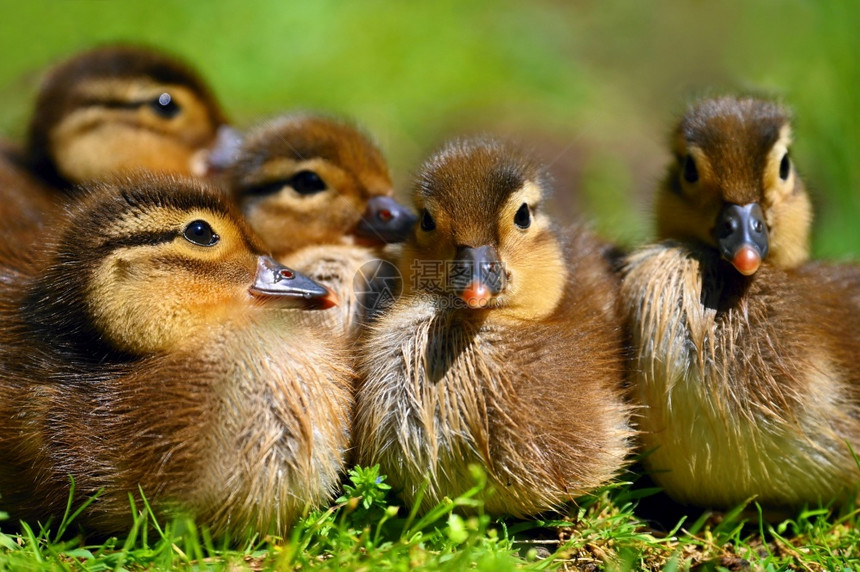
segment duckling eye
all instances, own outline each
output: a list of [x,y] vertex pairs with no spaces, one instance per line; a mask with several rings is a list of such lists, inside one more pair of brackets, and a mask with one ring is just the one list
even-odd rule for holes
[[514,222],[517,227],[521,229],[526,229],[530,226],[531,222],[531,217],[530,210],[527,204],[523,203],[516,213],[514,218]]
[[216,244],[220,238],[206,221],[200,220],[195,220],[188,224],[184,230],[183,235],[186,239],[194,244],[201,246],[212,246]]
[[692,156],[688,154],[684,159],[683,172],[683,176],[686,181],[691,184],[697,182],[699,178],[699,176],[695,161]]
[[427,209],[423,209],[421,219],[420,226],[423,231],[428,232],[433,230],[436,228],[436,224],[434,220]]
[[165,91],[149,103],[150,107],[160,116],[169,119],[175,117],[181,111],[181,107],[175,102],[170,94]]
[[790,160],[787,151],[783,156],[780,163],[779,168],[779,175],[782,180],[785,181],[787,180],[790,172]]
[[326,190],[327,186],[321,177],[312,171],[306,170],[296,173],[290,180],[290,186],[298,193],[304,195],[314,194]]

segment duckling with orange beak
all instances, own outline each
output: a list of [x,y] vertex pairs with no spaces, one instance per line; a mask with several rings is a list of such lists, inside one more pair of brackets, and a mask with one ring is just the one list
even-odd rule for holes
[[675,131],[672,142],[675,159],[657,196],[657,238],[695,241],[717,248],[722,256],[746,277],[754,274],[764,259],[781,268],[796,267],[809,259],[809,238],[812,215],[811,203],[805,188],[790,159],[792,132],[787,112],[775,103],[756,99],[727,97],[702,101],[683,117]]
[[753,498],[765,507],[778,510],[848,498],[860,483],[860,472],[850,450],[860,448],[860,335],[856,326],[860,300],[860,268],[807,262],[811,212],[809,200],[789,158],[790,128],[786,112],[775,103],[756,99],[726,97],[698,102],[681,120],[673,138],[676,158],[657,197],[658,233],[665,241],[642,248],[628,256],[623,273],[621,297],[633,339],[634,360],[630,369],[632,391],[643,408],[639,419],[646,464],[656,482],[681,503],[727,509]]
[[336,338],[302,323],[301,313],[329,306],[329,291],[269,257],[234,207],[219,193],[193,180],[150,174],[88,186],[44,246],[28,263],[13,243],[0,241],[0,315],[4,324],[0,340],[0,509],[32,522],[63,514],[74,478],[74,506],[103,490],[77,521],[101,534],[126,533],[133,524],[129,496],[141,507],[141,490],[159,519],[188,514],[218,535],[285,534],[294,520],[310,508],[330,502],[337,487],[348,444],[353,377],[344,346]]
[[319,316],[331,326],[350,333],[358,323],[363,309],[353,280],[362,268],[366,271],[387,256],[383,251],[384,244],[403,242],[416,221],[415,216],[393,198],[393,186],[385,159],[369,137],[347,122],[315,114],[297,113],[278,118],[251,131],[247,136],[240,150],[237,163],[228,173],[228,185],[251,227],[259,234],[279,261],[300,270],[331,289],[341,302],[340,307]]
[[360,380],[353,438],[359,464],[378,464],[408,504],[420,500],[424,512],[446,498],[461,495],[475,485],[468,465],[482,466],[490,486],[481,495],[488,513],[525,516],[560,507],[567,500],[586,493],[611,479],[623,464],[629,439],[628,410],[620,395],[623,375],[622,334],[616,311],[616,287],[600,244],[581,228],[572,233],[569,253],[564,249],[544,208],[549,185],[542,168],[512,147],[490,140],[478,139],[452,142],[424,164],[413,195],[421,223],[406,243],[399,265],[404,281],[404,294],[364,332],[357,351]]

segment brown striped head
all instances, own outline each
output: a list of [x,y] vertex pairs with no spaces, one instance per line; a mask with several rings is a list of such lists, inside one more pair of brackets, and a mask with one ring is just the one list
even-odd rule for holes
[[206,150],[215,143],[218,129],[227,121],[206,83],[189,67],[173,57],[147,48],[120,45],[100,47],[77,55],[53,68],[44,79],[38,96],[29,130],[29,157],[34,170],[49,181],[62,187],[141,169],[180,174],[203,174]]
[[790,120],[786,111],[774,102],[751,98],[721,97],[698,102],[682,117],[674,133],[672,147],[675,156],[657,196],[657,231],[660,238],[693,239],[715,247],[742,274],[753,275],[764,258],[781,267],[794,267],[805,261],[809,255],[809,233],[812,215],[809,198],[790,158],[789,150],[792,140]]
[[543,205],[549,192],[549,182],[543,168],[510,145],[487,139],[472,139],[452,142],[428,160],[421,169],[413,195],[419,219],[414,236],[406,243],[400,268],[409,289],[442,293],[469,310],[502,309],[514,316],[524,318],[540,318],[552,312],[561,298],[567,274],[563,253]]
[[397,242],[405,239],[415,220],[411,213],[392,198],[393,187],[385,158],[370,138],[351,124],[323,116],[299,113],[281,117],[250,132],[241,148],[238,161],[229,174],[230,186],[237,202],[252,227],[275,253],[281,254],[314,244],[330,244],[354,240],[374,243]]
[[26,309],[42,336],[53,339],[72,353],[143,355],[153,352],[163,352],[205,337],[206,327],[245,312],[257,312],[264,301],[277,300],[305,307],[324,307],[328,292],[306,278],[263,255],[263,246],[242,221],[238,212],[218,192],[190,179],[151,174],[93,184],[84,191],[81,200],[71,208],[68,222],[51,249],[51,261],[46,272],[36,280]]

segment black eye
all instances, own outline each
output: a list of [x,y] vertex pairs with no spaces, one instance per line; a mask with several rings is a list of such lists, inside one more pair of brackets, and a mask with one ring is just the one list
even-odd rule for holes
[[694,183],[698,181],[699,177],[698,171],[694,160],[692,156],[688,154],[684,159],[683,172],[683,176],[685,180],[689,183]]
[[166,92],[164,92],[155,99],[149,102],[150,107],[159,115],[168,119],[175,117],[181,111],[181,107],[175,102],[170,94]]
[[787,151],[783,156],[780,163],[779,168],[779,176],[783,181],[787,180],[790,172],[790,160]]
[[427,210],[423,208],[422,213],[420,226],[423,231],[431,231],[436,228],[436,224],[434,220]]
[[531,216],[529,208],[527,204],[523,203],[515,215],[514,220],[515,225],[521,229],[525,229],[529,227],[531,223]]
[[195,220],[187,225],[183,232],[184,238],[196,245],[203,246],[212,246],[217,243],[220,237],[216,234],[208,223],[202,220]]
[[304,195],[313,194],[326,190],[327,187],[324,181],[315,172],[306,170],[296,173],[290,180],[290,186],[297,192]]

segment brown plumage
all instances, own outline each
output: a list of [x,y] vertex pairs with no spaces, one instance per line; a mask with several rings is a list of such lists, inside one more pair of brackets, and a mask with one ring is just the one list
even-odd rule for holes
[[771,263],[784,268],[795,267],[809,258],[809,235],[812,217],[810,200],[789,156],[792,135],[788,112],[776,103],[752,98],[723,97],[699,101],[679,121],[672,138],[672,149],[676,160],[671,165],[657,195],[657,232],[660,239],[668,238],[697,241],[716,247],[715,226],[720,211],[726,203],[738,205],[758,204],[763,212],[768,231],[769,251],[767,258]]
[[8,142],[0,141],[0,224],[9,241],[12,237],[23,247],[40,234],[42,221],[58,214],[61,202],[56,200],[55,192],[29,170],[21,150]]
[[227,129],[224,116],[206,84],[192,69],[171,56],[144,47],[112,45],[83,52],[59,64],[48,72],[40,88],[34,108],[26,142],[20,150],[6,144],[0,163],[0,204],[0,220],[7,221],[7,231],[18,233],[20,242],[26,243],[28,233],[37,233],[41,223],[56,216],[76,184],[143,169],[178,174],[204,174],[208,150],[219,142],[219,130]]
[[400,264],[405,294],[367,331],[358,351],[360,381],[354,431],[358,461],[365,465],[377,463],[410,504],[427,481],[420,507],[425,511],[443,499],[464,493],[475,484],[468,465],[482,466],[493,490],[482,493],[488,513],[523,516],[551,509],[606,482],[620,469],[627,449],[629,413],[620,396],[622,369],[621,327],[616,317],[614,283],[598,243],[584,230],[575,231],[565,252],[543,207],[549,185],[540,167],[507,145],[480,139],[451,143],[423,166],[413,196],[421,224],[406,244]]
[[121,533],[131,525],[128,494],[139,498],[138,485],[161,518],[187,512],[218,533],[283,533],[301,511],[331,500],[347,448],[352,375],[340,340],[301,325],[301,309],[328,295],[320,286],[261,255],[261,244],[219,194],[189,180],[153,174],[89,186],[63,223],[52,225],[44,238],[47,246],[27,263],[9,242],[0,244],[0,319],[4,324],[0,340],[0,507],[18,518],[33,519],[62,514],[68,496],[70,475],[75,481],[75,506],[103,487],[104,493],[81,517],[86,527],[101,533]]
[[101,178],[107,175],[143,169],[178,174],[199,174],[202,154],[216,142],[218,129],[226,120],[217,102],[205,82],[188,66],[174,57],[144,47],[113,45],[98,48],[79,54],[55,66],[47,75],[40,88],[29,129],[27,148],[28,159],[34,171],[59,187]]
[[349,123],[316,114],[298,113],[280,117],[251,131],[240,149],[237,164],[227,172],[228,185],[251,227],[258,233],[279,261],[298,269],[331,288],[341,300],[340,307],[313,318],[324,316],[329,325],[349,329],[355,324],[361,310],[355,297],[353,279],[362,267],[369,268],[383,256],[383,244],[403,241],[414,222],[414,216],[392,198],[393,186],[384,157],[368,136]]
[[[631,369],[633,393],[643,407],[639,422],[648,469],[666,492],[682,502],[726,509],[752,498],[770,508],[796,508],[803,504],[842,499],[860,483],[860,471],[846,443],[860,448],[860,340],[856,317],[860,308],[860,267],[806,262],[810,204],[787,159],[785,113],[768,101],[725,98],[700,102],[682,119],[674,139],[680,162],[670,167],[668,180],[658,194],[658,229],[666,241],[642,248],[629,256],[623,272],[622,299],[630,325],[635,357]],[[753,250],[752,265],[732,254],[748,247]]]

